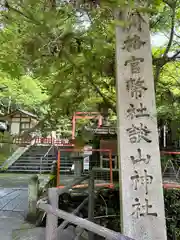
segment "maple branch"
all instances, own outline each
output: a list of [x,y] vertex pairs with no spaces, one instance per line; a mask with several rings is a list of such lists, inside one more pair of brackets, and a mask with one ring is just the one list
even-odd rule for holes
[[[101,96],[105,104],[110,108],[116,113],[116,108],[108,99],[101,91],[98,87],[94,82],[92,78],[92,76],[89,72],[89,74],[86,74],[85,76],[90,83],[98,94]],[[69,62],[81,73],[84,73],[82,69],[74,62],[66,51],[65,48],[63,52],[64,54],[64,55]]]
[[160,65],[156,66],[156,69],[154,75],[154,83],[155,93],[156,91],[157,83],[161,72],[162,66],[158,66]]
[[169,41],[165,51],[163,57],[167,56],[168,53],[172,45],[173,40],[174,36],[175,23],[176,9],[176,0],[172,5],[168,5],[172,8],[171,23],[171,29]]
[[168,58],[169,63],[170,61],[174,61],[178,59],[176,58],[180,58],[180,50],[176,52],[173,56]]
[[92,76],[93,75],[89,74],[88,79],[89,81],[96,91],[102,98],[107,107],[110,107],[108,108],[112,109],[113,112],[116,113],[116,108],[113,104],[113,103],[110,102],[106,96],[105,96],[94,82],[92,78]]

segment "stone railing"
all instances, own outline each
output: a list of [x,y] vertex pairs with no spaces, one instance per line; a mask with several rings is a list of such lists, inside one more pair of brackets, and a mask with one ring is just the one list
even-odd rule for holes
[[0,170],[3,171],[5,170],[15,162],[21,155],[29,149],[30,145],[24,147],[20,147],[8,158],[7,159],[0,167]]
[[[74,179],[70,184],[61,189],[55,188],[50,188],[48,192],[48,204],[40,200],[37,204],[37,208],[41,209],[47,213],[46,226],[46,235],[45,239],[48,240],[69,239],[68,234],[72,234],[71,229],[68,230],[68,228],[64,229],[69,223],[73,223],[72,224],[77,226],[78,230],[73,239],[71,235],[71,239],[77,240],[83,234],[84,230],[88,232],[88,240],[94,240],[94,234],[98,235],[105,238],[107,240],[132,240],[132,239],[121,234],[101,226],[93,222],[94,218],[93,214],[94,212],[94,180],[93,175],[78,178]],[[58,206],[59,195],[69,191],[74,186],[81,183],[89,178],[89,197],[82,202],[71,214],[59,209]],[[85,204],[85,203],[89,202],[88,207],[88,220],[75,216]],[[64,221],[58,228],[58,218],[64,219]]]

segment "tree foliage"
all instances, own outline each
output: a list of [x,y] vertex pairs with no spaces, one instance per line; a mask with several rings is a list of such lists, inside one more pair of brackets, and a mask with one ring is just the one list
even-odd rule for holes
[[[7,100],[11,96],[12,102],[29,110],[33,110],[39,115],[41,119],[39,127],[44,127],[48,123],[52,129],[60,125],[63,132],[63,127],[70,124],[70,119],[74,111],[96,111],[102,108],[111,109],[115,116],[116,112],[116,93],[115,89],[116,83],[115,52],[115,26],[117,23],[114,18],[114,9],[118,6],[121,12],[128,4],[133,11],[137,11],[141,14],[148,12],[150,16],[150,29],[152,35],[163,34],[166,40],[160,47],[154,46],[152,52],[154,71],[154,76],[159,118],[165,121],[176,119],[180,119],[180,109],[179,105],[180,97],[179,83],[180,64],[179,60],[180,56],[180,31],[179,27],[180,17],[180,0],[141,0],[139,6],[136,6],[134,0],[110,0],[82,1],[28,0],[21,1],[13,0],[5,0],[2,5],[0,15],[1,25],[0,44],[1,48],[0,55],[0,85],[8,86],[8,91],[1,93],[0,97]],[[128,23],[118,22],[118,24],[124,25]],[[174,222],[175,228],[178,222]]]
[[1,91],[0,94],[1,104],[7,107],[9,105],[12,109],[12,110],[16,108],[22,108],[27,109],[31,111],[35,111],[39,108],[41,103],[47,99],[47,95],[44,93],[42,93],[42,87],[38,79],[35,79],[29,76],[25,75],[18,78],[14,78],[8,74],[3,73],[2,71],[0,74],[0,86],[4,86],[8,88],[6,89],[5,87],[4,91]]
[[[50,1],[41,0],[37,1],[32,0],[18,1],[9,0],[4,3],[1,15],[2,28],[0,38],[1,50],[0,55],[0,65],[2,73],[16,86],[13,91],[17,102],[25,101],[28,106],[39,106],[41,103],[40,113],[51,122],[51,126],[56,126],[62,116],[66,116],[70,118],[74,110],[98,110],[102,106],[116,112],[116,94],[115,87],[116,83],[115,54],[115,24],[113,11],[115,7],[119,6],[122,11],[127,4],[127,1],[72,1],[68,2],[48,0]],[[174,1],[168,0],[160,1],[153,1],[140,1],[140,6],[135,6],[133,1],[128,1],[130,7],[141,13],[144,11],[150,12],[150,25],[152,34],[162,33],[167,37],[167,41],[163,46],[154,48],[152,52],[154,69],[155,83],[157,94],[158,112],[160,117],[164,116],[174,118],[174,112],[179,113],[178,100],[179,102],[178,81],[179,57],[179,28],[178,28],[180,13],[179,1]],[[23,89],[18,88],[22,83]],[[169,107],[173,104],[173,108]]]
[[179,239],[180,237],[180,230],[179,226],[180,222],[180,205],[178,200],[179,200],[180,195],[180,191],[176,189],[177,190],[165,190],[164,194],[165,200],[165,206],[166,218],[167,230],[168,238],[171,239]]

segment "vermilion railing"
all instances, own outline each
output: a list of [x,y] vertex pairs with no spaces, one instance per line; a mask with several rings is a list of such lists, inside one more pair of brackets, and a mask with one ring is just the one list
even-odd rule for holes
[[180,155],[180,152],[171,151],[173,152],[169,151],[161,151],[161,154],[168,155]]
[[180,189],[180,184],[170,183],[164,183],[163,186],[165,189]]
[[49,144],[58,145],[56,146],[60,145],[69,146],[73,146],[73,144],[70,144],[68,139],[57,139],[49,137],[50,138],[42,138],[39,137],[35,138],[35,144]]
[[44,144],[60,146],[62,145],[65,146],[73,146],[73,144],[70,144],[68,139],[57,139],[50,137],[45,138],[41,137],[21,137],[17,136],[19,137],[11,137],[9,138],[1,137],[0,140],[1,143],[20,144]]
[[[104,183],[97,183],[96,186],[103,187],[113,188],[114,186],[113,179],[113,175],[112,156],[112,151],[109,149],[89,149],[89,151],[96,152],[105,152],[108,154],[109,158],[109,173],[108,171],[109,177],[108,182],[107,179],[103,179],[105,180]],[[61,167],[61,152],[72,152],[81,153],[85,150],[81,149],[61,149],[62,150],[58,151],[57,168],[57,188],[62,188],[66,187],[62,184],[61,183],[60,179],[61,175],[60,171]],[[163,188],[168,189],[180,189],[180,183],[173,183],[169,182],[165,183],[164,181],[163,186]],[[76,185],[72,188],[87,188],[88,186],[88,184],[87,183],[83,184]],[[173,154],[180,155],[180,152],[163,152],[161,153],[169,155]],[[180,172],[180,166],[179,168],[179,174]]]
[[[104,174],[102,179],[100,179],[105,181],[102,183],[96,183],[95,186],[100,187],[105,187],[112,188],[114,187],[113,182],[113,175],[112,158],[112,151],[109,149],[89,149],[89,151],[94,152],[103,152],[108,154],[109,160],[109,172],[107,172],[107,173],[109,177],[103,177],[106,175]],[[74,149],[68,148],[70,149],[61,149],[59,152],[58,150],[57,168],[57,188],[64,188],[64,186],[65,185],[61,184],[61,172],[60,174],[61,166],[61,152],[81,153],[85,152],[84,151],[84,149]],[[74,188],[85,188],[89,185],[87,184],[82,184],[74,186]],[[88,151],[87,148],[86,151]],[[99,162],[100,164],[100,161]],[[99,170],[100,172],[100,169]]]

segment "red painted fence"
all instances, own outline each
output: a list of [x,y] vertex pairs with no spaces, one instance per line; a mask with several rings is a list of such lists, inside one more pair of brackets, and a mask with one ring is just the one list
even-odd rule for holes
[[45,145],[49,145],[66,146],[74,146],[74,145],[70,143],[68,139],[57,139],[50,137],[46,138],[38,137],[11,137],[9,138],[3,137],[0,138],[0,143],[5,143],[21,145],[22,144],[37,144],[41,145],[41,144]]

